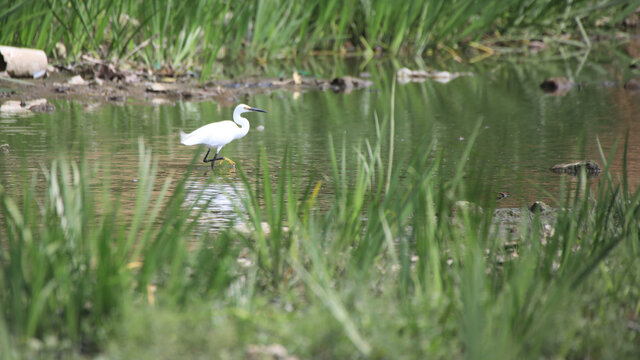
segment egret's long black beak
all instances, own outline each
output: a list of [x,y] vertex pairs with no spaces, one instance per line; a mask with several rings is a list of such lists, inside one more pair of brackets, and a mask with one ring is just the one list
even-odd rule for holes
[[251,107],[247,109],[251,111],[260,112],[267,113],[267,111],[256,108]]

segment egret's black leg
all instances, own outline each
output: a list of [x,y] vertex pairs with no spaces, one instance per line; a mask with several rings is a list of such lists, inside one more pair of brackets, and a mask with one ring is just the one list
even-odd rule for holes
[[203,162],[205,162],[205,163],[210,161],[211,160],[207,160],[207,156],[209,155],[210,151],[210,149],[208,149],[207,154],[206,152],[204,159],[203,157]]
[[211,164],[211,170],[213,170],[213,164],[218,160],[225,160],[230,161],[230,160],[223,156],[219,157],[217,151],[215,155],[213,155],[213,159],[207,159],[207,156],[209,156],[209,151],[210,153],[211,149],[208,149],[206,154],[204,155],[204,159],[202,159],[202,162],[210,162]]
[[207,159],[207,158],[210,153],[210,149],[208,149],[208,150],[204,157],[203,162],[210,162],[211,164],[211,168],[213,171],[214,165],[215,160],[219,160],[217,158],[217,152],[214,156],[213,159]]
[[230,160],[224,157],[218,157],[218,152],[216,152],[213,158],[214,159],[207,159],[207,158],[210,153],[210,149],[209,148],[203,160],[203,162],[210,162],[212,170],[213,170],[214,166],[214,162],[218,160],[226,160],[232,163],[232,164],[234,163]]

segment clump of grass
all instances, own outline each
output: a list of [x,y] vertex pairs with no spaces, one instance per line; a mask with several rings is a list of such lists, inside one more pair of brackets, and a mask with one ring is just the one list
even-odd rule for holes
[[[38,197],[34,181],[25,186],[20,205],[0,188],[0,208],[2,217],[0,267],[0,332],[6,335],[5,328],[14,339],[21,340],[51,336],[69,340],[76,344],[94,344],[99,341],[106,321],[111,317],[120,315],[125,302],[140,297],[153,304],[155,286],[169,286],[172,290],[172,302],[181,303],[192,288],[205,292],[224,283],[225,262],[208,262],[227,255],[222,237],[216,250],[202,248],[197,259],[188,259],[186,236],[196,224],[198,210],[184,204],[184,180],[174,184],[171,177],[166,178],[159,187],[156,183],[157,164],[151,160],[151,152],[140,143],[140,168],[135,208],[122,210],[117,199],[110,197],[109,183],[103,183],[103,191],[91,189],[92,170],[85,162],[80,165],[61,159],[53,161],[50,169],[45,170],[47,185],[44,197]],[[197,272],[188,282],[184,281],[184,270],[188,260]]]
[[[472,141],[462,155],[457,171],[448,179],[439,178],[439,156],[427,145],[400,166],[392,154],[382,162],[381,139],[356,151],[355,163],[348,167],[346,151],[338,155],[330,144],[330,157],[333,167],[333,204],[327,211],[282,211],[287,207],[303,209],[310,198],[302,196],[295,206],[297,197],[285,197],[286,193],[296,193],[286,162],[277,185],[272,186],[263,160],[264,180],[253,185],[245,178],[245,187],[264,193],[265,201],[246,201],[240,215],[248,214],[255,231],[245,242],[259,264],[270,264],[269,270],[257,273],[257,284],[268,284],[266,295],[278,297],[300,292],[304,300],[294,301],[301,310],[325,308],[352,348],[352,353],[331,353],[333,357],[355,356],[380,357],[401,353],[417,358],[431,357],[441,351],[450,356],[462,353],[472,358],[537,358],[551,354],[580,357],[603,349],[594,349],[586,342],[574,343],[573,336],[588,322],[593,321],[590,308],[582,298],[597,298],[599,302],[609,302],[619,295],[601,289],[617,271],[633,268],[631,277],[637,279],[640,270],[629,253],[638,254],[640,190],[629,193],[625,169],[621,181],[615,181],[607,171],[595,194],[591,194],[585,173],[580,178],[580,186],[560,201],[552,231],[544,228],[538,217],[523,209],[523,224],[515,240],[519,247],[515,257],[503,260],[507,239],[498,234],[491,207],[481,212],[461,207],[454,216],[451,210],[470,186],[465,178],[465,161],[472,149]],[[638,317],[639,300],[621,294],[625,298],[620,305]],[[629,330],[621,354],[631,354],[633,335]],[[260,229],[265,218],[273,231],[268,237]],[[618,287],[628,288],[635,280],[619,278]],[[623,312],[602,311],[624,322]],[[393,129],[393,110],[384,127]],[[345,342],[335,340],[329,345],[339,349]],[[430,345],[423,348],[414,347],[421,340]],[[314,332],[311,338],[321,338],[328,334]],[[479,125],[469,137],[473,140],[480,130]],[[397,334],[389,335],[389,329],[398,330]],[[270,193],[278,193],[274,201]]]

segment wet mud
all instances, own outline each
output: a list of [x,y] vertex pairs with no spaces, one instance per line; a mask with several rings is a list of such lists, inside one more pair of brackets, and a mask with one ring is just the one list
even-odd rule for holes
[[[77,101],[115,103],[136,103],[150,105],[169,104],[180,101],[215,101],[224,105],[231,105],[250,96],[267,93],[274,91],[303,92],[311,90],[346,92],[371,86],[371,81],[349,76],[331,79],[323,79],[301,76],[295,72],[290,78],[245,78],[241,80],[223,80],[200,83],[195,78],[187,76],[177,77],[146,77],[138,74],[99,69],[94,71],[55,71],[40,79],[13,79],[6,76],[0,76],[0,104],[9,101],[18,102],[26,106],[29,102],[39,99],[57,100],[62,99]],[[54,111],[53,107],[43,109]]]

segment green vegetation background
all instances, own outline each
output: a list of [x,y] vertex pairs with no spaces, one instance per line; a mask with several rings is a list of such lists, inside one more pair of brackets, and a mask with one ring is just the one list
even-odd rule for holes
[[204,80],[211,75],[216,59],[265,63],[270,60],[331,53],[338,54],[347,52],[370,56],[380,52],[397,55],[420,56],[436,52],[456,53],[461,46],[483,52],[482,42],[509,47],[525,46],[532,40],[542,40],[580,43],[587,34],[584,29],[613,33],[622,20],[633,14],[640,5],[640,1],[624,0],[595,1],[591,0],[484,0],[480,1],[458,0],[402,1],[369,0],[243,1],[208,0],[177,1],[167,0],[1,0],[0,8],[0,44],[40,48],[65,63],[77,60],[83,53],[104,60],[125,63],[141,64],[153,71],[164,68],[196,70]]

